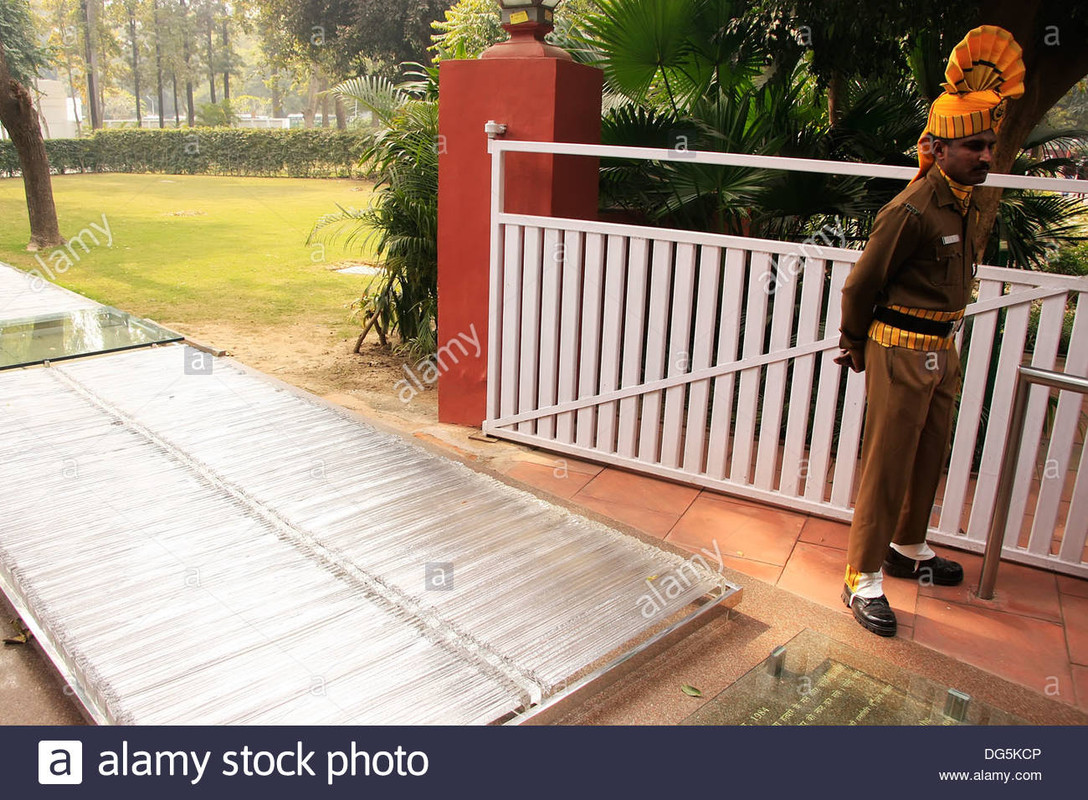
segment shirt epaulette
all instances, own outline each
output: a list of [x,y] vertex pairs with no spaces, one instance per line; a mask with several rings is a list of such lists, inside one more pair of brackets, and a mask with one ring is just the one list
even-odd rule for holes
[[921,211],[917,207],[906,201],[903,205],[909,212],[916,216],[921,216]]

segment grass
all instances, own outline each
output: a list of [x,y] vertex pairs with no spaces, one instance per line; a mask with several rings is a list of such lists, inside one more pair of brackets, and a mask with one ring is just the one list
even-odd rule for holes
[[[306,246],[306,238],[317,217],[335,210],[335,203],[362,208],[369,200],[371,185],[359,181],[157,175],[110,174],[57,176],[52,180],[62,234],[71,238],[94,223],[113,234],[112,247],[91,243],[89,253],[73,244],[79,260],[54,280],[95,300],[166,324],[193,325],[214,322],[260,327],[302,321],[349,330],[358,327],[349,321],[350,306],[370,280],[368,276],[340,275],[328,267],[344,259],[373,260],[373,254],[346,250],[341,246]],[[25,248],[29,231],[21,178],[0,180],[0,260],[28,271],[42,266]],[[65,262],[50,249],[38,254],[48,266]]]

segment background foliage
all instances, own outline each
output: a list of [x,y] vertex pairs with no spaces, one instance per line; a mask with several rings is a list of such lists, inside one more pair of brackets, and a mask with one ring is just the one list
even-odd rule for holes
[[[58,173],[75,172],[108,172],[229,175],[234,176],[342,177],[363,176],[368,172],[360,163],[365,153],[367,137],[364,132],[315,129],[278,130],[256,130],[221,128],[162,129],[133,129],[97,131],[85,139],[46,139],[46,147],[52,168]],[[0,175],[18,175],[19,161],[11,141],[0,141]]]

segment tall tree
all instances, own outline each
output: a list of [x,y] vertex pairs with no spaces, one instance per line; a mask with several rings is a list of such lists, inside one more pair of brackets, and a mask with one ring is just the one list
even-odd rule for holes
[[51,51],[55,53],[59,66],[63,68],[67,79],[69,95],[71,99],[72,113],[76,126],[77,135],[82,136],[82,121],[78,99],[80,95],[76,85],[77,75],[81,75],[83,63],[79,38],[80,17],[77,5],[70,0],[49,0],[45,7],[44,22],[49,31],[47,38],[47,45]]
[[165,127],[163,77],[162,38],[160,26],[161,21],[159,0],[152,0],[152,21],[154,33],[155,66],[156,74],[156,87],[159,125],[160,129]]
[[124,7],[128,32],[130,52],[130,64],[133,82],[133,92],[135,100],[135,110],[137,122],[137,127],[142,127],[140,69],[139,44],[137,30],[137,17],[138,5],[137,0],[125,0]]
[[97,130],[102,126],[102,108],[100,99],[101,95],[98,79],[98,53],[96,40],[98,24],[98,0],[80,0],[83,26],[85,71],[88,107],[92,129]]
[[[17,0],[0,0],[0,122],[7,131],[19,156],[30,225],[29,251],[58,246],[65,242],[60,232],[52,190],[49,164],[38,116],[27,88],[33,81],[37,71],[44,63],[44,55],[34,44],[37,40],[29,15],[29,7]],[[11,51],[5,43],[10,43]]]

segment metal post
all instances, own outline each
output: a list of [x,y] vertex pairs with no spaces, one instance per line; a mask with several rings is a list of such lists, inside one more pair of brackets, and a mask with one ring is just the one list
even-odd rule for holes
[[979,588],[977,596],[985,601],[993,599],[998,567],[1008,519],[1009,507],[1022,436],[1030,383],[1088,395],[1088,379],[1043,369],[1021,366],[1018,370],[1014,401],[1007,444],[1002,462],[998,487],[995,499],[995,512],[987,539]]
[[944,710],[944,715],[958,722],[964,722],[967,716],[969,705],[971,701],[971,696],[965,693],[955,689],[948,689],[946,696],[946,700]]
[[1008,517],[1011,494],[1023,431],[1029,386],[1021,367],[1018,371],[1008,437],[1001,466],[998,486],[995,498],[995,511],[987,538],[978,593],[980,599],[989,600],[993,599],[997,573]]

